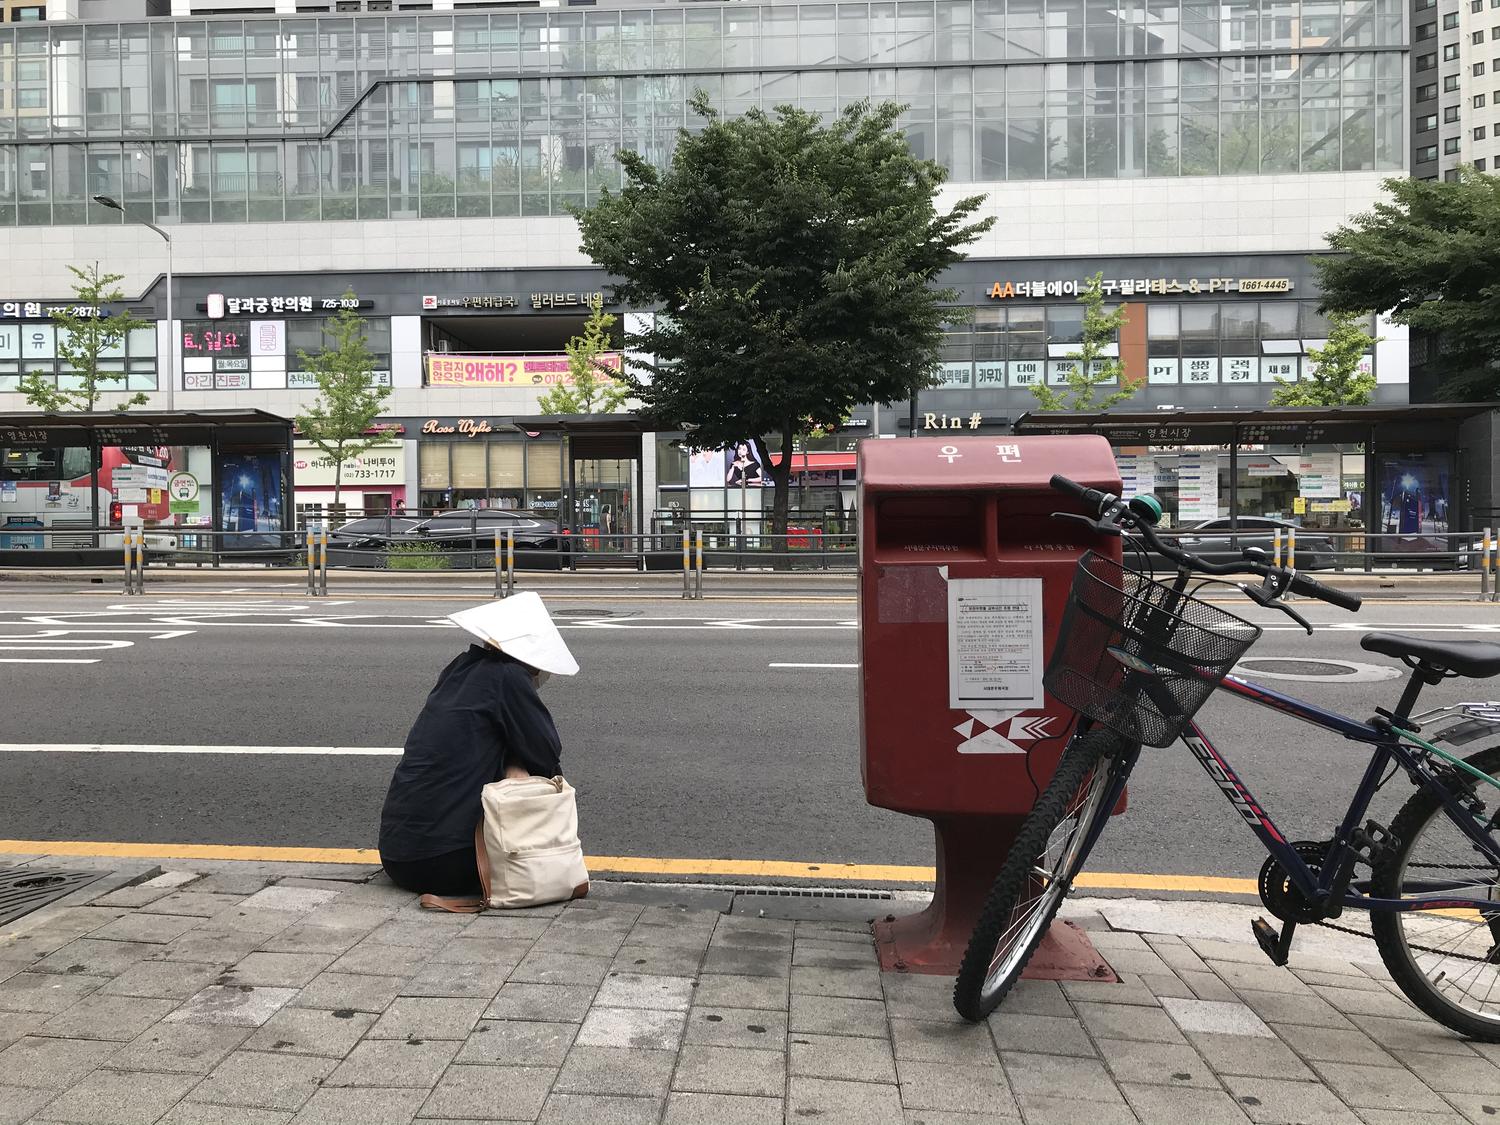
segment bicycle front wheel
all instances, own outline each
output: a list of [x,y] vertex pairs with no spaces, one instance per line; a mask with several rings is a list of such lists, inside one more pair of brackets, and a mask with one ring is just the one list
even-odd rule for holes
[[[1383,961],[1398,987],[1421,1010],[1439,1023],[1470,1037],[1500,1042],[1500,868],[1485,856],[1447,814],[1437,797],[1423,789],[1409,799],[1390,825],[1396,846],[1372,871],[1372,894],[1378,898],[1451,897],[1495,901],[1495,911],[1436,909],[1432,910],[1371,912],[1372,931]],[[1474,796],[1485,806],[1477,821],[1491,836],[1500,805],[1500,790],[1467,775],[1453,790],[1463,798]],[[1500,779],[1500,746],[1492,746],[1466,758],[1469,765]]]
[[970,940],[954,988],[954,1006],[964,1018],[977,1022],[991,1013],[1014,985],[1051,923],[1085,859],[1093,827],[1112,813],[1106,798],[1120,772],[1128,767],[1125,740],[1108,730],[1099,727],[1074,739],[1065,751],[1052,778],[1026,819],[994,882]]

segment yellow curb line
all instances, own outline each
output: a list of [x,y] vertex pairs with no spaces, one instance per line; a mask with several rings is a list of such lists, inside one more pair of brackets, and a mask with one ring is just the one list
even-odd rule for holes
[[[933,883],[936,869],[924,866],[805,863],[786,861],[595,856],[585,858],[590,870],[603,873],[760,878],[789,878],[826,881],[878,883]],[[378,852],[373,849],[355,849],[72,841],[0,840],[0,854],[340,864],[380,864]],[[1256,880],[1205,876],[1085,872],[1076,877],[1075,887],[1097,889],[1190,892],[1214,894],[1255,894]]]

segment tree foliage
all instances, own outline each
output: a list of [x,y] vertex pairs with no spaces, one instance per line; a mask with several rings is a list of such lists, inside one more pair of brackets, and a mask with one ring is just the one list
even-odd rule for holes
[[1325,348],[1308,350],[1311,366],[1309,377],[1299,382],[1276,377],[1277,386],[1269,400],[1271,406],[1320,406],[1365,405],[1373,398],[1377,383],[1374,374],[1359,371],[1360,364],[1367,350],[1378,340],[1363,329],[1369,313],[1334,312],[1329,314],[1330,332]]
[[[94,410],[102,396],[117,389],[111,385],[125,381],[126,372],[101,369],[99,360],[109,352],[118,351],[130,331],[153,326],[126,310],[108,312],[105,306],[125,300],[118,286],[124,275],[101,273],[97,262],[86,268],[68,266],[74,277],[74,304],[53,310],[50,315],[57,328],[58,379],[55,385],[50,373],[32,372],[19,381],[19,389],[25,394],[28,404],[50,413]],[[145,405],[149,400],[145,392],[137,392],[115,406],[123,412],[133,405]],[[63,387],[64,380],[77,384],[71,387]]]
[[[660,307],[653,325],[627,342],[650,359],[632,361],[624,374],[647,414],[665,427],[689,426],[697,448],[720,448],[751,439],[774,483],[773,532],[785,529],[793,441],[812,427],[834,424],[860,402],[896,402],[931,384],[944,328],[963,312],[943,306],[957,295],[930,285],[993,220],[970,221],[983,197],[965,198],[945,212],[936,207],[944,169],[914,156],[896,125],[902,106],[853,104],[825,125],[819,115],[785,106],[732,119],[719,116],[700,92],[691,106],[707,122],[699,133],[681,132],[669,166],[660,171],[638,153],[621,153],[626,185],[578,214],[584,251],[622,281],[616,288],[622,302]],[[774,462],[766,435],[775,435],[783,456]]]
[[602,301],[595,297],[582,334],[570,338],[565,345],[568,362],[570,385],[557,385],[539,399],[539,407],[544,414],[581,414],[614,413],[629,399],[630,389],[613,370],[600,362],[600,357],[613,350],[611,331],[618,318],[603,311]]
[[[296,416],[296,423],[306,440],[318,448],[334,466],[334,504],[340,502],[342,466],[371,448],[387,441],[391,427],[374,425],[391,389],[374,384],[373,359],[368,347],[364,320],[352,307],[341,308],[323,330],[329,344],[313,356],[299,349],[298,356],[305,370],[313,374],[318,386],[318,396],[306,410]],[[343,295],[351,299],[355,296],[351,290]]]
[[[1080,347],[1068,357],[1074,364],[1067,376],[1066,390],[1057,390],[1043,383],[1034,384],[1031,389],[1043,410],[1075,410],[1106,409],[1133,396],[1139,388],[1139,381],[1128,381],[1123,362],[1117,357],[1109,357],[1106,350],[1117,342],[1119,333],[1128,321],[1127,312],[1123,304],[1108,312],[1103,311],[1102,272],[1090,278],[1087,287],[1078,299],[1085,307]],[[1099,387],[1115,383],[1119,389],[1099,399]]]
[[1500,178],[1463,168],[1455,182],[1395,178],[1385,181],[1386,199],[1332,232],[1328,241],[1338,255],[1316,260],[1325,309],[1355,312],[1374,309],[1438,342],[1443,376],[1437,395],[1450,400],[1480,400],[1500,397],[1500,261]]

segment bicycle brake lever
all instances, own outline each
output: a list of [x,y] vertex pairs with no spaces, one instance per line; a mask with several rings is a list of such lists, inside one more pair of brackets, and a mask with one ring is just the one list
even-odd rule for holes
[[1106,524],[1077,513],[1059,512],[1052,512],[1050,518],[1055,519],[1076,521],[1084,524],[1099,534],[1118,535],[1122,533],[1120,527],[1114,525]]
[[1282,602],[1273,594],[1268,592],[1261,587],[1241,582],[1239,586],[1246,595],[1263,607],[1275,609],[1286,614],[1305,629],[1308,635],[1312,635],[1314,630],[1311,624],[1297,611],[1290,606]]

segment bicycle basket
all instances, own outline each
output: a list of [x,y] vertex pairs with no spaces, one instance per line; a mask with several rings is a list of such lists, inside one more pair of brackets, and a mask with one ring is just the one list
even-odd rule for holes
[[1258,626],[1193,597],[1174,595],[1170,586],[1090,551],[1080,559],[1057,643],[1044,675],[1045,687],[1055,698],[1130,740],[1159,748],[1171,745],[1222,680],[1262,634]]

